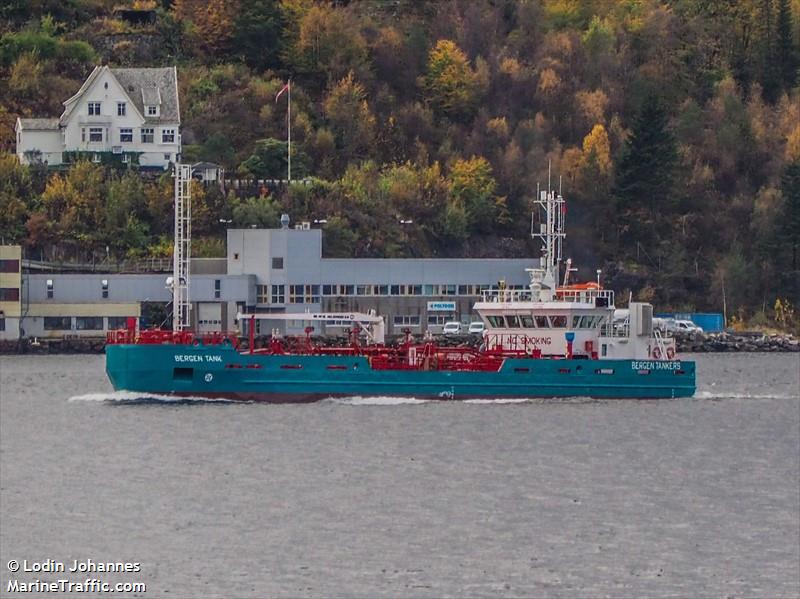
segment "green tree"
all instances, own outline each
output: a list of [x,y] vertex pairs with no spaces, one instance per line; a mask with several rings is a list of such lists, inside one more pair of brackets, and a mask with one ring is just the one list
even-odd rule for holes
[[788,263],[790,270],[784,274],[789,284],[787,290],[793,292],[795,299],[793,303],[797,304],[800,299],[800,162],[795,161],[785,168],[781,181],[781,189],[784,200],[784,206],[782,215],[783,227],[782,235],[785,240],[785,246],[789,251],[790,256]]
[[674,190],[674,171],[677,161],[677,152],[674,138],[668,127],[667,114],[656,96],[649,95],[645,99],[638,115],[634,120],[631,133],[626,142],[622,158],[619,164],[614,192],[622,228],[623,238],[628,237],[632,241],[654,242],[656,238],[655,218],[657,214],[669,211]]
[[[268,138],[258,141],[252,155],[239,165],[239,173],[259,179],[285,179],[287,175],[287,143],[273,138]],[[297,148],[297,144],[292,144],[292,179],[299,179],[305,177],[308,173],[308,156],[301,150]]]
[[798,62],[797,51],[793,37],[793,28],[791,8],[789,0],[777,0],[778,6],[776,29],[776,51],[775,51],[781,86],[785,90],[790,90],[794,87],[797,77]]
[[255,225],[260,228],[273,228],[279,225],[280,208],[274,200],[269,197],[251,197],[236,203],[232,212],[234,225],[238,227],[249,227]]
[[241,3],[237,11],[233,27],[233,45],[247,64],[259,70],[274,68],[279,65],[280,39],[283,23],[282,14],[279,3],[274,0],[249,0]]

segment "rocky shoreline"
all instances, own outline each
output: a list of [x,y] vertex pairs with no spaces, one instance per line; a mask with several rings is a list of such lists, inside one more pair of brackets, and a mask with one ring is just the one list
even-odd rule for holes
[[[759,332],[723,332],[703,334],[676,335],[678,352],[800,352],[800,340],[790,334],[766,334]],[[0,354],[104,354],[105,338],[72,338],[70,339],[39,339],[35,344],[29,339],[17,341],[0,341]],[[471,337],[464,336],[463,340],[452,338],[453,342],[469,342],[475,339]]]
[[695,352],[699,353],[710,352],[800,352],[800,340],[790,334],[767,334],[760,332],[744,332],[729,332],[683,335],[676,335],[677,348],[679,352]]

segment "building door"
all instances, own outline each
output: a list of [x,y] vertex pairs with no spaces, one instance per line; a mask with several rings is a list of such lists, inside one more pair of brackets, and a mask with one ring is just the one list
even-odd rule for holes
[[217,332],[222,330],[222,303],[200,302],[198,305],[198,332]]

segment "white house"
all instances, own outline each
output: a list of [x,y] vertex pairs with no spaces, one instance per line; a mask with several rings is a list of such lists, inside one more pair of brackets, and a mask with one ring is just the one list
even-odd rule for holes
[[112,163],[117,161],[142,167],[154,167],[166,169],[170,163],[178,162],[181,150],[180,115],[176,68],[172,67],[164,68],[111,68],[107,66],[97,66],[75,95],[64,102],[65,110],[59,118],[16,119],[17,156],[22,163],[44,162],[52,166],[70,162],[80,157],[87,157],[96,162]]

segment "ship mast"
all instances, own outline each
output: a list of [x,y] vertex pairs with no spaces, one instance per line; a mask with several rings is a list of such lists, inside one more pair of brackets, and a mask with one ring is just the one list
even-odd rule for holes
[[550,177],[548,173],[548,190],[537,190],[537,198],[534,203],[538,206],[542,218],[538,225],[532,213],[531,236],[542,241],[542,252],[539,268],[531,269],[526,269],[531,278],[531,290],[538,294],[538,301],[550,301],[554,298],[562,259],[562,248],[564,236],[565,202],[561,194],[551,190]]
[[173,273],[171,286],[173,295],[173,331],[180,332],[190,327],[190,301],[189,297],[190,285],[191,233],[191,166],[178,163],[175,167],[175,209],[174,232]]

